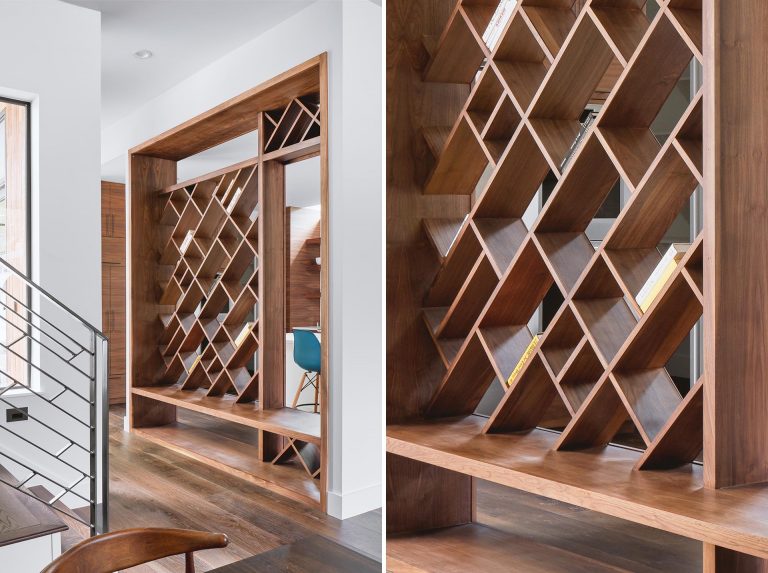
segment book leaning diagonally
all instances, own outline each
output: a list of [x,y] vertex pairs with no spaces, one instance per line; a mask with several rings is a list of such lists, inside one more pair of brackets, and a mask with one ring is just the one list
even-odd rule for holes
[[507,380],[507,386],[511,386],[517,376],[522,370],[531,356],[535,352],[539,339],[539,335],[536,334],[526,348],[523,354],[510,375]]
[[636,300],[642,312],[646,312],[669,278],[674,272],[677,265],[684,256],[691,244],[686,243],[672,243],[652,273],[636,296]]
[[235,348],[240,347],[246,338],[253,328],[255,322],[249,322],[245,324],[235,340]]
[[180,247],[180,253],[185,254],[193,238],[194,234],[194,230],[189,230],[186,234],[182,243]]

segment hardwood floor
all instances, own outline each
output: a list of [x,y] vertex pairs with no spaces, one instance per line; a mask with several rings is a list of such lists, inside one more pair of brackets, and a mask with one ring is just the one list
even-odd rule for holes
[[[381,560],[381,511],[377,510],[342,522],[317,510],[216,470],[123,430],[123,408],[112,408],[110,417],[110,529],[151,526],[188,528],[226,533],[231,541],[227,548],[195,553],[197,571],[202,572],[317,534],[324,536],[376,559]],[[182,557],[172,557],[153,564],[130,569],[130,573],[173,573],[183,570]]]
[[387,541],[387,570],[396,573],[421,573],[437,571],[444,573],[462,573],[468,571],[532,573],[650,573],[664,571],[683,573],[701,571],[702,543],[654,529],[488,482],[477,481],[477,523],[417,534],[390,536]]

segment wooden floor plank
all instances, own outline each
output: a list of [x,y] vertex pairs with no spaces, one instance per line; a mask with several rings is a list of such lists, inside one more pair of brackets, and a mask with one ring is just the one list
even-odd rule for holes
[[[194,556],[198,572],[203,572],[318,534],[376,559],[381,560],[381,511],[377,510],[348,520],[340,521],[313,508],[208,466],[123,430],[123,410],[113,409],[110,416],[110,526],[112,530],[134,527],[178,527],[226,533],[231,541],[227,548],[199,552]],[[130,573],[176,573],[184,569],[182,558],[172,557],[148,565],[130,569]]]

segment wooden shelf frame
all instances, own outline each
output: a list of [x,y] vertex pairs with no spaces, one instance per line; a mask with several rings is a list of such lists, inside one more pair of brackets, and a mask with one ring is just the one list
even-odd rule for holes
[[[705,571],[746,573],[766,569],[768,537],[764,515],[768,461],[761,437],[768,427],[762,352],[753,347],[745,354],[742,326],[763,345],[764,303],[741,295],[745,281],[761,292],[765,271],[764,194],[758,193],[765,170],[744,158],[766,151],[765,122],[759,111],[766,82],[751,54],[763,51],[768,39],[755,18],[768,17],[768,4],[750,0],[747,11],[723,0],[662,0],[654,17],[647,17],[644,0],[519,0],[492,54],[478,44],[471,50],[487,64],[461,104],[454,86],[425,85],[393,67],[391,95],[413,94],[391,112],[390,129],[408,129],[428,101],[433,124],[467,138],[429,146],[438,172],[459,161],[485,163],[487,183],[478,190],[475,179],[462,196],[417,198],[396,180],[389,180],[389,191],[411,211],[393,201],[387,223],[395,238],[388,248],[402,255],[404,230],[421,216],[464,220],[432,274],[404,265],[392,270],[387,284],[399,289],[388,332],[388,450],[398,460],[388,472],[390,531],[410,531],[472,522],[472,478],[492,480],[704,541]],[[704,189],[704,227],[644,314],[634,298],[662,258],[659,242],[698,186]],[[421,309],[432,334],[482,257],[489,258],[499,281],[471,328],[455,331],[449,341],[405,329]],[[527,311],[553,283],[565,299],[537,346],[489,419],[471,415],[494,379],[505,380],[533,334],[525,326]],[[664,367],[672,351],[703,317],[705,374],[682,396]],[[688,66],[703,66],[704,84],[662,144],[650,129]],[[620,179],[630,196],[601,245],[592,246],[585,230]],[[547,175],[557,181],[534,223],[495,242],[488,238],[517,224]],[[536,429],[556,402],[562,401],[572,419],[560,436]],[[416,34],[446,21],[425,2],[412,12]],[[461,7],[460,1],[451,16],[434,59],[449,77],[452,47],[448,31]],[[609,445],[616,432],[634,424],[642,445],[640,453]],[[419,172],[418,159],[392,148],[393,167],[400,175]],[[595,121],[583,134],[578,121],[587,103],[602,105]],[[456,61],[462,72],[451,81],[470,83],[480,66]],[[388,39],[391,54],[401,54],[412,40],[407,33]],[[414,494],[424,501],[421,517],[409,516],[403,501]],[[486,136],[502,107],[507,115],[497,136]],[[539,261],[540,275],[532,281],[520,262]],[[738,516],[727,508],[741,499]]]
[[[132,328],[128,349],[131,396],[128,415],[131,428],[169,447],[257,483],[285,478],[290,484],[271,483],[272,489],[327,509],[327,390],[328,342],[323,343],[319,415],[285,408],[285,229],[285,164],[321,155],[321,206],[324,216],[318,248],[325,259],[328,254],[327,227],[328,195],[327,56],[322,54],[131,150],[131,219],[129,236],[132,264],[130,313]],[[254,158],[185,182],[176,182],[176,162],[248,132],[258,131],[259,141]],[[227,453],[217,454],[213,434],[176,421],[179,408],[255,429],[259,439],[247,449],[254,454],[248,462],[226,463]],[[323,333],[328,333],[327,287],[320,299]],[[308,444],[316,454],[310,462],[301,457]],[[327,266],[321,270],[321,284],[328,286]],[[205,453],[196,452],[193,444],[198,438]],[[146,224],[159,219],[161,225]]]

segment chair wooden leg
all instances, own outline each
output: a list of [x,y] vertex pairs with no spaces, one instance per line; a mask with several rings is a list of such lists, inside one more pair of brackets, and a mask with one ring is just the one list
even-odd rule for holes
[[195,569],[193,553],[190,552],[185,554],[185,573],[195,573]]
[[318,413],[319,403],[319,389],[321,378],[319,373],[318,373],[315,380],[314,403],[314,413]]
[[296,408],[299,401],[301,392],[304,387],[304,383],[307,375],[306,372],[304,372],[301,379],[296,391],[292,404],[291,408]]

